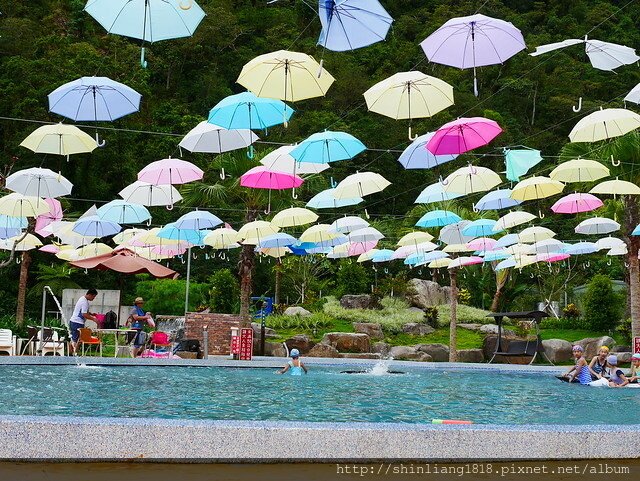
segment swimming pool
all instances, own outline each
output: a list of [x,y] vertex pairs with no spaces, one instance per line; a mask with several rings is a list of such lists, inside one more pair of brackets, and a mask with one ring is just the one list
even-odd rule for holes
[[432,419],[466,419],[478,424],[522,425],[539,424],[553,425],[640,424],[640,389],[599,389],[561,383],[548,373],[506,373],[490,370],[456,370],[412,368],[398,368],[405,374],[344,374],[345,367],[311,366],[310,375],[299,377],[275,374],[274,368],[176,367],[156,366],[91,366],[3,365],[0,370],[3,387],[0,391],[0,415],[66,416],[208,420],[287,421],[349,423],[396,423],[415,424],[430,423]]

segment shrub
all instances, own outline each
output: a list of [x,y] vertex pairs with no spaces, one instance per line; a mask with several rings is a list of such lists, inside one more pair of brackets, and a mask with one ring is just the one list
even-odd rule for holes
[[360,264],[353,261],[341,262],[336,274],[336,284],[335,293],[338,298],[346,294],[355,294],[353,295],[368,293],[370,290],[370,272]]
[[335,319],[339,319],[351,322],[360,322],[379,323],[387,332],[399,332],[403,324],[412,322],[417,323],[424,322],[424,312],[409,310],[409,305],[405,300],[401,299],[387,297],[382,299],[381,304],[382,308],[377,310],[371,309],[343,309],[335,298],[329,297],[324,307],[324,312]]
[[[468,306],[462,304],[458,304],[457,309],[457,323],[476,323],[483,324],[492,323],[494,319],[486,317],[489,312],[484,310]],[[439,305],[437,307],[439,314],[439,322],[443,325],[449,325],[451,317],[450,305]]]
[[[151,312],[155,315],[180,315],[184,314],[184,305],[186,281],[182,280],[157,279],[153,280],[139,282],[136,287],[136,295],[145,298],[145,309]],[[189,310],[192,311],[204,302],[207,295],[209,286],[206,284],[191,282],[189,294]]]
[[608,331],[614,329],[622,317],[624,303],[620,295],[613,290],[613,284],[610,278],[605,275],[600,274],[593,277],[589,283],[583,298],[584,314],[584,318],[588,322],[591,329],[598,331]]
[[431,306],[424,309],[424,318],[426,323],[432,327],[437,328],[439,327],[439,314],[437,306]]
[[580,312],[576,305],[572,303],[564,307],[563,310],[564,317],[571,319],[574,319],[579,317],[580,316]]
[[301,316],[297,315],[293,316],[277,315],[272,315],[266,318],[266,325],[270,328],[277,330],[295,330],[300,332],[318,330],[329,326],[334,323],[334,319],[325,313],[321,312],[317,312],[307,316]]
[[212,312],[223,313],[238,313],[240,291],[237,279],[227,268],[219,270],[209,278],[210,287],[209,294],[209,307]]
[[458,300],[459,304],[468,305],[470,305],[469,304],[471,300],[471,294],[468,289],[463,288],[458,290]]
[[631,345],[632,341],[632,322],[630,318],[628,318],[620,323],[616,330],[619,332],[622,337],[625,344]]
[[589,330],[589,326],[587,322],[583,319],[579,318],[573,318],[569,317],[559,318],[550,317],[542,319],[540,326],[541,329],[562,329]]

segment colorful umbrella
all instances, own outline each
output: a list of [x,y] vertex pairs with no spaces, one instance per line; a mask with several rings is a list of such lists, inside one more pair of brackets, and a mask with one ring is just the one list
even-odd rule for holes
[[238,94],[229,96],[220,101],[211,110],[208,117],[208,122],[228,129],[260,129],[265,130],[269,127],[282,124],[288,122],[294,110],[280,100],[256,97],[251,91]]
[[520,204],[521,202],[511,198],[512,189],[499,189],[486,193],[474,206],[474,210],[478,211],[495,210],[501,210],[501,209],[513,207]]
[[449,244],[445,246],[442,250],[446,253],[457,253],[470,252],[474,250],[474,249],[469,248],[466,243],[455,243],[453,244]]
[[20,145],[31,150],[36,153],[50,154],[68,156],[73,154],[93,152],[98,146],[95,140],[84,132],[74,126],[58,123],[60,124],[47,125],[37,128],[22,141]]
[[510,256],[505,250],[502,249],[486,252],[485,251],[483,258],[484,262],[490,262],[501,261],[510,257]]
[[343,132],[323,131],[325,132],[315,133],[296,146],[290,151],[290,155],[300,163],[325,164],[332,162],[350,159],[367,149],[365,145],[355,137],[347,133]]
[[602,217],[592,217],[581,222],[575,227],[575,232],[579,234],[590,235],[594,235],[605,234],[619,230],[621,226],[619,223],[611,219]]
[[214,153],[221,153],[249,147],[260,138],[249,129],[230,130],[213,124],[206,121],[202,121],[184,136],[180,142],[179,146],[191,152]]
[[12,217],[0,214],[0,239],[5,239],[14,237],[18,236],[22,233],[22,229],[27,227],[28,223],[27,219],[23,217]]
[[428,267],[433,269],[438,268],[448,267],[451,263],[453,259],[447,258],[442,258],[429,262]]
[[480,219],[473,221],[463,230],[463,234],[467,236],[477,237],[481,237],[495,235],[503,231],[503,230],[496,226],[497,222],[495,220],[487,219]]
[[593,39],[588,39],[585,35],[585,39],[570,39],[554,43],[536,47],[536,51],[529,55],[536,56],[555,50],[566,47],[583,43],[585,44],[585,51],[593,67],[605,71],[611,71],[621,66],[635,63],[640,59],[632,48],[625,46]]
[[570,133],[569,136],[571,142],[594,142],[624,135],[640,127],[640,115],[632,111],[625,109],[616,108],[614,109],[602,109],[588,115],[580,120],[574,127]]
[[603,206],[603,202],[593,195],[584,193],[573,193],[575,194],[570,194],[562,198],[555,202],[551,209],[554,213],[567,214],[573,214],[595,210]]
[[70,194],[73,186],[67,179],[60,174],[45,168],[32,168],[21,170],[9,175],[6,179],[5,187],[10,190],[28,196],[52,198],[64,196]]
[[93,237],[100,238],[114,235],[121,231],[121,226],[114,222],[102,219],[96,215],[84,217],[75,222],[72,230],[81,236],[88,237]]
[[[14,249],[14,243],[15,245],[15,252],[21,252],[28,251],[36,248],[42,246],[42,242],[38,238],[32,234],[28,234],[21,240],[22,235],[21,235],[6,239],[0,239],[0,249],[5,250],[10,250]],[[19,242],[16,241],[20,240]]]
[[529,200],[536,200],[552,196],[561,193],[564,188],[564,184],[555,180],[542,176],[536,176],[524,180],[520,182],[513,188],[511,197],[522,202]]
[[495,228],[503,230],[507,229],[529,222],[537,217],[534,215],[527,212],[521,211],[510,212],[497,220]]
[[533,243],[541,241],[555,237],[556,233],[549,229],[544,227],[538,226],[532,226],[522,230],[518,235],[519,242],[524,243]]
[[350,175],[341,181],[335,189],[334,193],[335,199],[345,199],[357,197],[362,197],[382,191],[392,184],[379,174],[372,172],[363,172]]
[[495,271],[498,271],[503,270],[509,268],[515,267],[516,263],[516,259],[514,257],[510,257],[498,263],[495,268]]
[[303,181],[301,177],[283,172],[271,171],[263,166],[258,166],[251,169],[241,176],[240,186],[257,189],[268,189],[269,193],[268,206],[267,212],[271,211],[271,190],[278,190],[293,189],[302,185]]
[[455,259],[446,267],[449,269],[463,267],[471,265],[481,264],[485,261],[481,257],[477,256],[471,256],[469,257],[463,256]]
[[480,252],[490,251],[494,249],[497,242],[497,240],[486,237],[480,237],[475,239],[474,239],[466,244],[467,248],[468,248],[474,251],[482,251]]
[[392,259],[405,259],[415,254],[424,254],[435,250],[439,247],[437,245],[430,242],[423,242],[423,243],[412,245],[407,245],[400,247],[396,249]]
[[406,234],[398,241],[397,245],[400,247],[413,246],[431,241],[434,237],[430,234],[426,232],[419,232],[417,231]]
[[376,254],[380,250],[374,248],[362,254],[357,258],[356,262],[361,263],[369,261],[373,259]]
[[131,250],[124,248],[110,253],[82,260],[70,262],[72,266],[89,269],[96,268],[100,270],[111,270],[122,273],[129,274],[147,273],[152,275],[157,278],[178,278],[178,273],[159,264],[141,257]]
[[113,241],[117,244],[124,244],[128,243],[138,235],[147,232],[146,230],[137,228],[129,228],[122,231],[113,237]]
[[460,118],[444,125],[437,130],[435,134],[427,144],[427,149],[435,155],[461,154],[482,146],[486,145],[503,131],[496,121],[480,117],[474,117],[472,118]]
[[136,181],[123,189],[119,194],[126,202],[143,205],[148,207],[155,206],[166,206],[170,207],[174,204],[182,200],[180,193],[171,185],[156,185],[146,182]]
[[419,195],[413,203],[421,203],[426,204],[440,202],[457,198],[461,197],[465,194],[450,192],[444,192],[444,185],[441,181],[426,187]]
[[610,172],[608,168],[602,164],[596,161],[583,159],[576,159],[562,163],[552,170],[549,176],[552,180],[568,183],[577,182],[592,182],[600,179],[609,176]]
[[614,180],[604,181],[592,188],[589,192],[592,194],[608,194],[616,196],[617,195],[640,195],[640,187],[631,182],[616,179]]
[[515,182],[519,181],[521,176],[526,175],[531,168],[542,161],[542,157],[540,151],[528,148],[516,149],[508,149],[504,148],[506,168],[506,175],[507,179]]
[[177,222],[167,224],[156,233],[156,236],[161,239],[165,239],[179,243],[188,243],[194,245],[204,245],[203,239],[209,232],[201,231],[194,229],[182,229],[177,227]]
[[177,229],[184,230],[198,230],[213,229],[223,223],[223,221],[213,214],[207,211],[194,210],[181,216],[174,224]]
[[12,193],[0,198],[0,213],[7,216],[20,218],[25,217],[37,217],[50,211],[50,207],[49,204],[39,197],[27,196],[17,193]]
[[377,250],[377,251],[372,257],[372,262],[377,263],[387,262],[391,260],[394,254],[394,251],[389,249],[380,249],[382,250]]
[[498,174],[487,168],[469,165],[469,166],[458,169],[445,178],[443,182],[445,192],[452,192],[466,195],[474,193],[487,191],[502,183],[502,180]]
[[437,227],[441,227],[460,222],[463,218],[452,212],[444,210],[436,210],[428,212],[421,217],[416,224],[416,226],[426,228]]
[[405,169],[429,169],[455,159],[458,155],[452,154],[435,156],[426,147],[428,143],[435,134],[435,132],[431,132],[418,137],[403,151],[398,160],[402,164]]
[[138,181],[147,182],[154,185],[174,185],[183,184],[203,179],[204,172],[194,164],[177,158],[167,158],[150,163],[138,173]]
[[365,200],[360,197],[356,197],[341,199],[337,199],[335,196],[335,189],[327,189],[315,195],[306,205],[307,207],[317,209],[326,209],[335,208],[333,209],[359,204]]
[[519,242],[518,234],[507,234],[498,239],[496,244],[495,247],[496,249],[501,248],[505,248],[511,245],[515,244]]
[[130,203],[120,199],[115,199],[97,209],[97,214],[101,219],[111,221],[120,224],[135,224],[144,222],[151,219],[151,215],[147,209],[142,205]]
[[598,251],[596,244],[591,242],[579,242],[572,245],[567,245],[564,251],[565,254],[574,255],[584,255],[594,253]]
[[265,166],[268,170],[283,172],[294,175],[316,174],[330,168],[329,164],[304,162],[297,161],[290,153],[297,147],[292,145],[285,145],[269,153],[260,160],[260,163]]
[[238,240],[239,242],[238,232],[231,228],[219,228],[213,230],[206,235],[203,240],[204,244],[212,247],[215,249],[226,249],[239,247]]
[[299,238],[300,242],[308,242],[316,244],[329,241],[336,238],[340,236],[340,234],[331,230],[331,226],[328,224],[318,224],[312,226],[305,230]]
[[541,262],[547,262],[549,263],[562,261],[570,258],[570,254],[557,252],[552,253],[548,253],[540,254],[536,255],[536,261]]
[[340,233],[348,233],[352,231],[369,227],[370,223],[358,216],[345,216],[334,221],[331,225],[331,230]]
[[307,209],[294,207],[292,208],[286,209],[276,214],[271,221],[272,224],[280,228],[301,226],[312,223],[318,220],[318,215]]
[[404,264],[409,265],[417,266],[426,264],[430,262],[437,261],[443,259],[448,259],[449,255],[448,253],[440,251],[433,251],[431,252],[419,252],[411,255],[405,258]]
[[258,245],[259,248],[264,249],[281,248],[290,246],[295,244],[299,241],[294,237],[285,233],[277,233],[263,238]]

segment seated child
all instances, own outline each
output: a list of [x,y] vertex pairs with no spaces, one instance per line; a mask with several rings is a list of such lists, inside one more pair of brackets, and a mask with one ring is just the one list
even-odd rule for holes
[[579,382],[580,384],[587,385],[592,381],[589,365],[583,355],[584,351],[583,347],[579,345],[576,345],[571,349],[575,359],[575,365],[563,376],[568,377],[569,382]]
[[628,378],[630,383],[638,383],[640,378],[640,353],[636,353],[632,355],[631,364],[631,370]]
[[618,364],[617,356],[611,354],[607,359],[608,364],[611,366],[610,370],[610,374],[609,387],[623,387],[627,385],[629,381],[617,364]]

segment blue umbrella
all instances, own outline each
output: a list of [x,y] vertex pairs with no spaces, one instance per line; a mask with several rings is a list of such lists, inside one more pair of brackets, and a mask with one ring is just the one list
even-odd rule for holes
[[462,230],[462,234],[466,236],[477,237],[484,237],[491,236],[503,231],[502,229],[496,231],[492,229],[496,224],[496,220],[486,219],[479,219],[472,222],[468,225]]
[[426,204],[430,203],[441,202],[448,200],[454,199],[462,196],[465,194],[449,192],[444,192],[444,187],[442,183],[438,182],[427,187],[421,192],[417,198],[414,203],[422,203]]
[[296,244],[299,241],[294,237],[285,233],[278,233],[266,237],[263,239],[261,239],[258,245],[261,248],[275,248],[290,247]]
[[317,44],[333,51],[347,51],[367,46],[385,39],[393,19],[377,0],[319,0],[319,15],[322,26],[322,30]]
[[579,242],[572,245],[568,244],[561,252],[571,255],[579,255],[595,253],[599,250],[596,244],[591,242]]
[[519,238],[518,234],[508,234],[503,236],[497,241],[497,242],[495,246],[496,249],[503,248],[519,243]]
[[510,189],[501,189],[489,192],[482,197],[474,206],[475,209],[479,211],[492,210],[498,210],[515,206],[520,204],[521,202],[510,197],[512,190]]
[[121,230],[121,226],[117,222],[101,219],[97,214],[78,219],[75,223],[72,230],[79,235],[86,237],[92,237],[101,238],[117,234]]
[[335,189],[327,189],[315,195],[306,205],[306,207],[317,209],[337,208],[355,205],[363,202],[363,198],[359,197],[342,199],[336,199],[334,196]]
[[391,260],[395,252],[394,250],[388,249],[382,249],[375,252],[375,253],[372,257],[372,262],[376,263],[387,262]]
[[182,216],[174,223],[175,227],[181,230],[194,230],[213,229],[224,222],[216,216],[207,211],[203,211],[195,210]]
[[135,224],[144,222],[152,218],[147,208],[141,205],[127,202],[120,199],[116,199],[100,207],[96,212],[98,217],[102,219],[121,224]]
[[203,245],[204,238],[208,232],[192,229],[178,229],[174,223],[169,223],[157,232],[157,237],[173,240],[184,241],[194,245]]
[[89,0],[84,9],[88,13],[110,33],[142,40],[141,65],[145,68],[144,53],[144,43],[191,36],[195,31],[205,14],[201,7],[193,0],[176,1],[158,0]]
[[422,216],[415,225],[421,227],[425,228],[436,227],[441,227],[459,222],[463,219],[456,214],[452,212],[444,210],[436,210],[427,213]]
[[514,267],[516,264],[516,260],[514,257],[510,257],[498,263],[496,267],[495,268],[496,271],[502,270],[508,268]]
[[510,258],[510,254],[509,254],[502,250],[496,250],[498,251],[494,251],[486,252],[483,258],[485,262],[499,261]]
[[639,225],[635,227],[631,234],[633,236],[639,236],[640,234],[640,223]]
[[322,164],[343,160],[350,159],[367,149],[365,145],[355,137],[345,132],[338,132],[327,131],[316,133],[310,136],[288,153],[299,162]]
[[316,247],[320,248],[335,247],[335,246],[344,244],[350,242],[348,237],[345,235],[341,234],[331,239],[317,243],[316,242]]
[[306,250],[307,254],[327,254],[331,251],[331,247],[324,247],[321,246],[309,249]]
[[429,169],[458,158],[458,154],[438,155],[432,154],[426,147],[427,144],[435,134],[435,132],[431,132],[420,136],[416,139],[403,151],[398,160],[402,164],[405,169]]
[[404,264],[409,265],[425,264],[436,260],[448,257],[450,256],[446,253],[438,250],[427,253],[420,252],[412,254],[404,260]]
[[279,100],[259,97],[250,92],[246,92],[229,96],[221,100],[209,113],[208,122],[229,129],[266,129],[272,126],[286,123],[290,118],[294,110],[283,102]]
[[0,239],[6,239],[20,235],[22,233],[22,229],[27,227],[28,223],[27,219],[24,217],[13,217],[0,214]]
[[293,255],[307,255],[309,250],[314,249],[318,246],[314,243],[306,242],[297,242],[296,244],[288,246],[291,251]]

